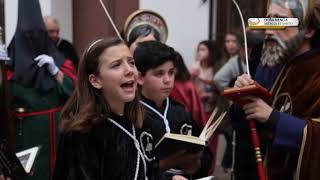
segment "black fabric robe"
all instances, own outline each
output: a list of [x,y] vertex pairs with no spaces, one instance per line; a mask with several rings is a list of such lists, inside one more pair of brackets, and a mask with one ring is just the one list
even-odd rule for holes
[[38,56],[42,54],[46,54],[54,58],[55,63],[59,68],[64,64],[65,58],[56,48],[53,43],[49,38],[46,28],[44,24],[41,12],[40,5],[38,0],[19,0],[18,7],[18,19],[16,31],[13,38],[10,43],[8,49],[8,53],[12,61],[9,61],[11,70],[15,72],[15,77],[19,83],[26,87],[30,87],[38,89],[44,91],[48,91],[57,86],[57,82],[48,71],[44,67],[40,68],[38,66],[34,59]]
[[[146,109],[143,128],[141,130],[139,137],[140,145],[141,145],[147,161],[154,160],[160,160],[166,158],[162,153],[156,154],[154,148],[155,146],[166,132],[166,130],[163,119],[158,115],[149,109],[147,107]],[[168,110],[167,117],[169,124],[171,133],[182,134],[187,134],[191,132],[195,136],[200,136],[200,131],[193,119],[191,114],[185,110],[185,107],[181,104],[169,98],[169,106]],[[212,158],[209,149],[205,147],[201,163],[201,168],[196,174],[193,178],[206,176],[211,165]],[[157,108],[156,103],[142,95],[141,99],[146,103],[152,107],[156,109],[163,115],[165,109],[166,103],[165,99],[161,108]],[[161,173],[160,177],[157,177],[157,174],[153,174],[151,178],[150,173],[148,173],[149,179],[170,179],[174,175],[170,173]],[[153,162],[153,167],[155,167],[155,162]],[[155,169],[151,172],[155,173]]]
[[70,59],[73,63],[73,64],[76,68],[77,69],[78,69],[79,59],[78,55],[77,54],[75,49],[71,43],[66,40],[62,39],[60,39],[56,45],[56,46],[60,52],[64,55],[66,59]]
[[[133,180],[135,174],[137,159],[137,150],[132,139],[115,125],[106,119],[100,123],[95,125],[89,133],[72,132],[63,134],[59,145],[56,166],[54,176],[54,180]],[[112,114],[111,118],[121,125],[131,133],[132,133],[132,125],[125,117]],[[142,160],[140,158],[140,162],[138,179],[141,180],[145,179],[145,174]]]

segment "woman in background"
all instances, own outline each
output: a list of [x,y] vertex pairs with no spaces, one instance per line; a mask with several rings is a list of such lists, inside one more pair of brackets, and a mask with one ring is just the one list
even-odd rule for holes
[[140,43],[146,41],[160,41],[160,35],[158,31],[154,28],[151,26],[147,24],[143,24],[143,25],[138,26],[132,30],[132,31],[128,36],[128,41],[127,43],[129,47],[131,52],[134,53],[134,51],[138,45]]
[[[200,42],[197,49],[196,63],[192,66],[191,73],[191,78],[195,86],[201,102],[202,106],[202,110],[204,115],[201,127],[203,127],[209,118],[213,110],[216,106],[216,101],[218,97],[218,94],[214,85],[213,81],[213,77],[215,73],[221,66],[221,52],[216,42],[211,40],[206,40]],[[217,145],[217,136],[213,135],[209,142],[210,146],[209,146],[213,159],[210,171],[208,173],[213,174],[215,167],[215,160]]]
[[196,88],[191,79],[191,75],[186,66],[182,57],[180,53],[177,52],[176,66],[176,70],[174,86],[172,92],[170,96],[175,100],[179,102],[184,105],[187,111],[191,113],[199,128],[203,128],[206,122],[205,116],[204,113],[200,99],[196,90]]
[[213,77],[217,70],[221,67],[220,65],[221,53],[218,46],[216,42],[211,40],[206,40],[199,43],[197,50],[196,63],[192,66],[191,73],[192,79],[196,87],[201,100],[203,105],[203,109],[205,113],[205,119],[209,118],[215,106],[215,98],[217,95],[215,92],[215,87],[213,81]]
[[224,58],[226,63],[230,58],[235,56],[239,53],[240,47],[239,39],[237,34],[233,32],[227,32],[224,38],[224,49],[223,60]]

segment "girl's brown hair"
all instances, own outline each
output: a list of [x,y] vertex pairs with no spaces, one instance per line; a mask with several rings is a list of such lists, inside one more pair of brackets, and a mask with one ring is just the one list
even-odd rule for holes
[[[91,44],[87,49],[81,59],[79,65],[78,78],[76,86],[74,91],[72,95],[67,102],[62,111],[61,120],[62,118],[61,127],[63,132],[78,131],[82,132],[86,132],[90,131],[93,125],[105,120],[110,117],[111,111],[110,106],[103,96],[101,91],[93,87],[89,81],[89,75],[93,74],[97,76],[99,75],[100,63],[100,57],[103,52],[108,48],[122,44],[125,45],[123,41],[117,38],[110,39],[104,39],[98,40]],[[143,108],[139,102],[138,95],[136,92],[136,96],[134,100],[125,104],[124,112],[124,116],[137,127],[141,127],[143,119]]]
[[[228,60],[231,57],[227,50],[226,45],[225,46],[226,39],[229,34],[229,36],[233,36],[235,37],[237,42],[236,41],[238,48],[238,54],[240,51],[240,40],[241,42],[240,37],[241,35],[238,33],[234,31],[230,31],[228,32],[224,35],[223,42],[223,52],[222,56]],[[242,33],[242,30],[241,31]]]
[[200,45],[202,45],[206,46],[209,52],[208,57],[204,60],[202,65],[204,65],[206,67],[211,67],[213,68],[213,72],[216,73],[217,71],[217,65],[220,63],[221,59],[221,50],[216,41],[212,40],[202,40],[198,45],[197,52],[199,49]]

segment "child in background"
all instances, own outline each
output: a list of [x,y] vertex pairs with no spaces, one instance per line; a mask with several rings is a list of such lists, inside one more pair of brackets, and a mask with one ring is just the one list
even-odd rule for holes
[[[181,55],[177,51],[176,66],[176,70],[174,86],[170,97],[174,100],[185,105],[186,111],[191,113],[193,118],[195,121],[197,126],[202,130],[208,119],[206,119],[203,109],[202,104],[198,95],[196,88],[191,79],[191,75],[188,70]],[[210,139],[209,143],[209,149],[205,149],[210,151],[210,156],[205,157],[209,154],[204,154],[203,158],[211,159],[211,161],[202,161],[210,164],[203,165],[202,169],[201,167],[202,172],[197,172],[200,174],[208,174],[208,170],[210,167],[210,173],[212,174],[215,168],[216,151],[217,143],[217,136],[215,135]]]
[[[192,66],[191,71],[191,77],[199,95],[202,105],[204,113],[204,118],[205,120],[202,125],[203,127],[209,118],[213,110],[217,105],[217,101],[219,97],[219,94],[214,84],[213,79],[214,75],[222,65],[221,56],[221,52],[216,42],[211,40],[204,40],[199,43],[197,50],[197,54],[196,63]],[[209,143],[210,149],[213,156],[215,156],[218,142],[218,137],[214,134]],[[211,166],[210,174],[213,174],[215,169],[215,163],[214,160]]]
[[201,102],[198,94],[196,90],[196,88],[191,79],[191,75],[186,66],[182,57],[180,53],[176,52],[177,53],[176,64],[176,70],[174,86],[172,91],[170,97],[176,101],[184,105],[187,111],[191,113],[198,127],[203,128],[207,120],[208,119],[205,119],[203,110]]
[[224,55],[223,55],[226,61],[225,62],[229,61],[227,60],[239,54],[240,47],[240,43],[237,34],[233,32],[227,32],[224,38]]
[[215,88],[213,81],[213,77],[216,72],[218,68],[220,68],[221,53],[218,46],[216,42],[211,40],[206,40],[199,43],[197,50],[197,54],[196,63],[192,65],[191,71],[192,79],[196,87],[201,100],[202,100],[204,111],[206,115],[206,119],[208,119],[215,106],[215,97],[218,95],[214,93]]

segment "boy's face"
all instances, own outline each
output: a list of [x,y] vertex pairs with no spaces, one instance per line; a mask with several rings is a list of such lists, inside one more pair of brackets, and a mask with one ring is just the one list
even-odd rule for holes
[[138,82],[140,86],[141,84],[142,90],[142,94],[151,100],[155,101],[157,103],[162,103],[162,101],[166,99],[170,94],[172,90],[174,84],[175,76],[175,67],[172,61],[167,61],[167,62],[153,69],[148,70],[145,74],[145,76],[139,75]]

